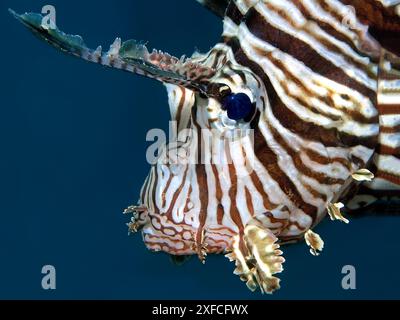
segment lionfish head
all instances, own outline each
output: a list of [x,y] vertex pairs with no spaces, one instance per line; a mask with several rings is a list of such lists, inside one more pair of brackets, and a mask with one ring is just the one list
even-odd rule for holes
[[[222,199],[221,193],[229,191],[228,197],[235,198],[234,192],[237,179],[242,176],[248,177],[252,169],[251,162],[256,152],[257,136],[259,118],[266,117],[264,110],[269,102],[264,84],[250,69],[236,61],[234,50],[222,43],[216,45],[206,54],[195,53],[192,57],[177,58],[159,50],[148,50],[144,43],[133,40],[123,42],[118,37],[106,52],[100,46],[92,50],[86,45],[82,37],[64,33],[55,26],[51,27],[43,23],[44,16],[33,13],[17,14],[10,9],[11,14],[37,36],[63,52],[90,62],[136,74],[162,82],[167,88],[172,121],[176,129],[172,141],[158,149],[149,174],[143,186],[138,207],[127,208],[127,213],[133,213],[132,222],[129,226],[131,230],[143,229],[146,244],[153,250],[162,250],[175,254],[200,253],[202,249],[203,230],[209,206],[216,207],[217,214],[210,216],[210,226],[221,225],[223,213],[226,209],[223,203],[228,207],[229,199]],[[160,248],[159,244],[153,243],[151,239],[170,236],[171,230],[164,230],[164,225],[183,225],[188,231],[181,231],[183,237],[187,243]],[[221,199],[219,204],[208,203],[208,194],[214,194]],[[223,247],[209,248],[209,252],[224,251],[229,244],[225,241]],[[195,250],[190,244],[195,233]],[[155,227],[162,226],[160,230]]]
[[[237,177],[248,175],[252,170],[251,161],[254,157],[254,146],[259,118],[266,115],[263,112],[268,102],[264,85],[251,70],[236,62],[232,51],[225,46],[217,45],[205,54],[195,53],[192,57],[177,59],[164,54],[169,63],[162,63],[163,67],[173,63],[167,68],[177,70],[186,80],[178,84],[161,78],[167,88],[172,121],[173,139],[159,151],[158,156],[142,189],[139,203],[147,213],[155,213],[173,217],[173,221],[179,223],[185,221],[194,226],[202,224],[199,217],[206,210],[207,194],[218,192],[223,187],[214,183],[230,184]],[[159,61],[165,59],[160,52],[157,52]],[[244,145],[249,146],[246,150],[251,150],[251,155],[244,151]],[[212,170],[213,174],[207,171]]]

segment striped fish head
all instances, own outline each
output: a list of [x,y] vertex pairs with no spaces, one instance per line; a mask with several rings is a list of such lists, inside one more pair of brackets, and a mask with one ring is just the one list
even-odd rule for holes
[[[226,210],[222,204],[209,199],[222,198],[221,192],[227,192],[226,207],[235,195],[226,191],[235,186],[237,177],[248,176],[252,169],[251,162],[254,156],[254,139],[260,114],[265,105],[265,89],[261,81],[247,68],[235,62],[232,51],[218,45],[206,54],[194,54],[191,61],[202,68],[214,70],[213,76],[208,79],[206,90],[200,91],[173,84],[166,84],[173,127],[173,139],[159,151],[159,155],[148,176],[141,191],[139,206],[145,208],[140,223],[142,227],[146,245],[153,250],[162,250],[174,254],[194,254],[199,246],[193,247],[193,243],[202,242],[197,238],[206,223],[214,227],[222,224],[222,212]],[[208,245],[208,252],[221,252],[229,246],[231,241],[228,236],[237,227],[233,224],[224,241],[217,245]],[[178,226],[181,241],[172,242],[165,240],[164,246],[160,246],[160,239],[174,238]],[[251,218],[250,214],[244,218],[244,223]]]
[[[245,175],[248,169],[243,164],[251,155],[252,136],[251,132],[264,105],[266,93],[262,83],[251,70],[236,61],[232,50],[221,44],[216,46],[207,54],[195,54],[189,58],[177,58],[158,50],[149,51],[143,42],[132,40],[123,42],[118,37],[112,44],[106,53],[101,46],[91,50],[85,43],[83,37],[67,34],[57,28],[48,28],[42,25],[43,16],[35,13],[18,14],[11,10],[11,14],[37,36],[63,52],[90,62],[133,73],[160,81],[167,87],[172,118],[177,129],[169,144],[159,150],[159,154],[141,191],[140,206],[134,210],[133,224],[129,228],[144,227],[145,241],[151,249],[160,249],[160,239],[171,238],[178,232],[183,242],[175,243],[165,240],[163,250],[178,253],[192,252],[193,234],[200,237],[206,220],[212,225],[222,224],[221,215],[209,210],[208,195],[214,195],[225,189],[236,186],[236,176]],[[210,203],[209,205],[224,211],[222,203]],[[245,143],[247,147],[246,155],[242,149]],[[229,194],[227,198],[232,198],[234,194]],[[179,226],[178,231],[172,226]]]

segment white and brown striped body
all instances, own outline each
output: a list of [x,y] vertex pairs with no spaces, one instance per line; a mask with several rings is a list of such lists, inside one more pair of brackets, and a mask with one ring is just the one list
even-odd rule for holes
[[374,173],[375,177],[373,181],[364,183],[360,186],[358,193],[346,205],[351,209],[357,209],[373,203],[378,200],[398,202],[400,199],[400,59],[396,56],[388,52],[384,51],[381,57],[380,64],[380,70],[378,84],[378,98],[377,100],[379,113],[380,131],[379,140],[371,164],[371,169]]
[[[232,1],[224,21],[223,41],[216,45],[207,55],[195,57],[196,62],[218,70],[212,81],[229,85],[233,92],[244,92],[255,102],[259,113],[251,124],[254,131],[254,145],[249,136],[229,142],[225,157],[234,159],[231,164],[220,164],[221,152],[216,152],[220,131],[228,132],[239,125],[226,126],[223,109],[214,99],[204,99],[190,90],[168,84],[170,106],[173,119],[178,121],[179,130],[191,128],[194,135],[177,149],[185,150],[198,147],[202,131],[214,129],[212,143],[201,149],[201,157],[209,162],[187,165],[168,164],[167,150],[160,156],[159,163],[153,167],[143,188],[140,204],[148,209],[142,221],[144,240],[149,249],[165,251],[175,255],[208,252],[222,252],[231,248],[233,236],[242,233],[247,223],[253,218],[264,219],[263,224],[284,241],[300,238],[326,215],[326,206],[339,200],[354,187],[351,174],[369,165],[372,158],[379,170],[394,170],[395,183],[390,186],[386,175],[378,173],[377,179],[365,187],[399,191],[398,148],[400,144],[398,106],[391,109],[396,114],[389,117],[377,88],[390,86],[397,93],[400,87],[398,78],[393,79],[390,85],[383,81],[381,52],[385,52],[354,15],[351,26],[342,22],[353,12],[339,1],[298,0],[270,0],[266,1]],[[388,155],[389,161],[383,153],[390,147],[398,153]],[[395,95],[389,104],[398,105],[400,100]],[[377,147],[381,154],[374,153]]]

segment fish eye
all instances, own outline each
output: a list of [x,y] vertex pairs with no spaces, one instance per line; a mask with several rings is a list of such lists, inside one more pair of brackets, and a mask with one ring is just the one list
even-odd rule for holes
[[222,108],[227,111],[227,114],[230,119],[236,121],[243,120],[249,122],[254,114],[255,110],[255,107],[248,95],[244,93],[239,93],[235,94],[230,94],[225,97],[222,102]]

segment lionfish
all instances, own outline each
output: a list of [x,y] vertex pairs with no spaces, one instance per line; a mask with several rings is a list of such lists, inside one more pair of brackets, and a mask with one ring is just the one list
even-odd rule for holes
[[271,293],[281,286],[276,274],[283,270],[282,245],[304,239],[312,254],[318,255],[325,243],[313,229],[328,213],[331,219],[348,222],[341,210],[345,202],[348,209],[363,208],[380,199],[397,199],[400,193],[400,52],[398,36],[400,31],[400,0],[197,0],[223,20],[223,33],[220,41],[206,55],[195,52],[191,58],[177,58],[158,50],[149,51],[143,43],[132,40],[122,42],[118,37],[108,51],[89,49],[81,38],[44,25],[40,14],[10,12],[35,34],[62,51],[92,62],[159,80],[166,86],[172,118],[177,128],[176,140],[161,150],[142,188],[139,203],[124,211],[132,217],[128,225],[131,232],[141,230],[145,244],[151,251],[163,251],[178,258],[197,254],[202,262],[209,253],[224,253],[237,266],[234,272],[253,291],[259,288],[264,293]]

